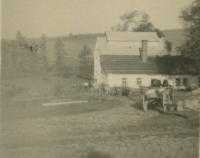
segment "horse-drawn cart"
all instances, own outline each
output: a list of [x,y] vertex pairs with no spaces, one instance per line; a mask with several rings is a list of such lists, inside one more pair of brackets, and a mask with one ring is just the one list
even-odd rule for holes
[[166,111],[166,107],[168,106],[172,106],[173,94],[173,88],[169,86],[165,87],[148,87],[140,86],[141,97],[143,110],[146,111],[149,104],[149,103],[161,105],[163,108],[164,113]]

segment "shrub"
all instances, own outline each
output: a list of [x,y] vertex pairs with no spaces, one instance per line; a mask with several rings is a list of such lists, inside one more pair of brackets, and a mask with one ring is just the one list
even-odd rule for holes
[[111,156],[107,154],[97,151],[94,151],[93,149],[89,151],[87,158],[111,158]]

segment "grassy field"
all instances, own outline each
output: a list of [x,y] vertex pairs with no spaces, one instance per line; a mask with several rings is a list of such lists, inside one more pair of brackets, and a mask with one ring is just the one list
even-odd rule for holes
[[[91,50],[92,54],[93,53],[95,45],[96,40],[95,37],[90,37],[86,38],[80,39],[75,39],[63,40],[63,45],[64,43],[66,54],[67,52],[66,59],[66,60],[70,67],[73,67],[71,68],[75,69],[80,65],[79,62],[80,60],[78,56],[80,53],[82,49],[85,44],[89,46]],[[47,42],[47,48],[48,56],[47,56],[49,60],[51,65],[54,64],[55,59],[54,50],[55,41],[52,40]]]
[[[54,93],[55,91],[55,87],[59,85],[62,87],[63,92],[66,92],[67,92],[72,84],[76,84],[81,83],[88,82],[88,80],[82,79],[75,76],[72,76],[68,78],[60,78],[52,76],[47,76],[45,77],[31,77],[21,78],[2,80],[1,83],[2,100],[21,100],[25,99],[42,98],[48,98],[55,97]],[[63,93],[64,96],[65,93]]]
[[[62,41],[65,47],[66,54],[66,60],[68,64],[72,69],[73,71],[77,71],[80,65],[80,59],[78,56],[83,48],[84,45],[88,45],[91,50],[91,55],[87,56],[93,59],[93,54],[96,41],[96,38],[99,36],[103,36],[103,34],[84,34],[80,36],[76,36],[69,38],[61,37],[59,38],[63,40]],[[48,42],[47,43],[47,56],[51,66],[52,64],[53,66],[55,59],[54,50],[54,46],[57,39],[58,38],[47,38]]]

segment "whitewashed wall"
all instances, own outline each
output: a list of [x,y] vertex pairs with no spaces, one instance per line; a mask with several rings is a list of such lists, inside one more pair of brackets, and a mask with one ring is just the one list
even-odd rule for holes
[[113,86],[122,86],[122,78],[127,78],[127,86],[131,87],[132,88],[139,88],[139,86],[137,84],[137,78],[141,78],[142,84],[144,86],[150,86],[151,84],[151,80],[153,79],[157,79],[161,80],[162,83],[163,81],[164,80],[168,80],[170,85],[175,86],[176,86],[176,78],[180,78],[181,80],[181,86],[183,83],[183,78],[188,78],[188,84],[189,88],[192,84],[198,85],[198,78],[197,76],[185,75],[139,75],[123,74],[125,75],[119,74],[108,74],[107,78],[104,82],[108,84],[112,87]]
[[96,44],[94,52],[94,78],[98,81],[96,82],[101,83],[102,81],[101,65],[100,62],[100,51],[99,46],[97,41]]

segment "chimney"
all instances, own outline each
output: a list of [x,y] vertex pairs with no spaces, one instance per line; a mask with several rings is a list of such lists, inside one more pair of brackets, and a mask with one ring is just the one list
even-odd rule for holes
[[148,40],[142,40],[142,47],[141,56],[142,62],[147,62],[147,57],[148,55],[147,50],[148,44]]

